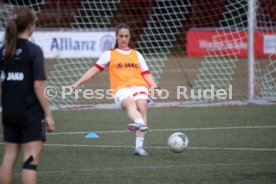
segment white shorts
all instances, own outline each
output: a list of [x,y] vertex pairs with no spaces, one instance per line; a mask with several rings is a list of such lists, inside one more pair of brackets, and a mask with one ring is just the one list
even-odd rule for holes
[[139,99],[144,99],[149,100],[149,93],[148,89],[144,86],[127,86],[129,87],[122,88],[116,91],[114,98],[115,103],[120,107],[121,107],[121,103],[123,99],[128,98],[128,97],[134,99],[134,101],[138,100]]

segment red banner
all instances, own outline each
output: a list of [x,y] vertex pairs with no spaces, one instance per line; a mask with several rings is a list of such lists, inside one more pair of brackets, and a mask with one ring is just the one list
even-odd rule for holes
[[[187,55],[191,57],[199,57],[211,55],[236,56],[239,57],[247,57],[247,31],[235,31],[213,30],[189,30],[187,34]],[[275,56],[276,54],[276,31],[256,31],[254,34],[254,43],[255,57],[267,57],[272,55]]]

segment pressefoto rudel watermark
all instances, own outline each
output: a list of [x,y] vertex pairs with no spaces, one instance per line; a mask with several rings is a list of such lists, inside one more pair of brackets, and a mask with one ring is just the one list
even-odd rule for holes
[[[201,88],[195,89],[190,89],[190,91],[187,90],[189,89],[185,86],[177,86],[177,99],[196,100],[213,100],[217,99],[222,100],[231,100],[233,96],[233,92],[232,85],[230,85],[228,86],[228,90],[226,89],[216,89],[214,85],[211,85],[209,89],[199,89]],[[189,96],[187,95],[190,94]]]
[[[109,100],[115,98],[112,94],[112,90],[108,89],[86,89],[78,88],[74,90],[69,86],[61,86],[61,90],[58,90],[57,87],[49,86],[45,89],[44,93],[47,98],[51,100],[53,99],[60,98],[59,100],[66,100],[66,98],[74,99],[76,100],[80,98],[89,99],[87,100],[96,99],[104,99]],[[210,87],[202,89],[198,88],[197,89],[189,88],[186,86],[176,86],[176,99],[179,100],[216,100],[214,99],[223,100],[231,100],[233,96],[233,92],[232,85],[228,85],[228,89],[220,89],[215,87],[215,85],[210,85]],[[151,99],[156,100],[154,99],[159,99],[164,100],[170,98],[170,91],[166,89],[161,89],[161,92],[159,96],[156,95],[152,89],[149,94]],[[57,94],[61,93],[61,95]]]

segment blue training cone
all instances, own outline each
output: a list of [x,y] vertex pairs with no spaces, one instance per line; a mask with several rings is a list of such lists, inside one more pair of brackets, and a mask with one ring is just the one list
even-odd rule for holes
[[99,138],[99,136],[95,133],[91,132],[89,133],[84,137],[87,138],[92,139]]

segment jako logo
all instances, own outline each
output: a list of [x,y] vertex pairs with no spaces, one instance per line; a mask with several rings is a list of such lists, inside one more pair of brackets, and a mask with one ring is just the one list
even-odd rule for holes
[[116,64],[116,68],[118,69],[127,68],[138,68],[138,64],[130,62],[125,62],[127,63],[120,63]]
[[126,63],[125,64],[125,68],[138,68],[138,64],[130,62]]
[[123,67],[124,66],[120,63],[119,62],[116,66],[117,69],[122,69]]
[[[8,75],[6,79],[8,81],[22,81],[24,78],[24,74],[21,72],[8,72]],[[2,79],[2,73],[1,75],[1,81]]]

